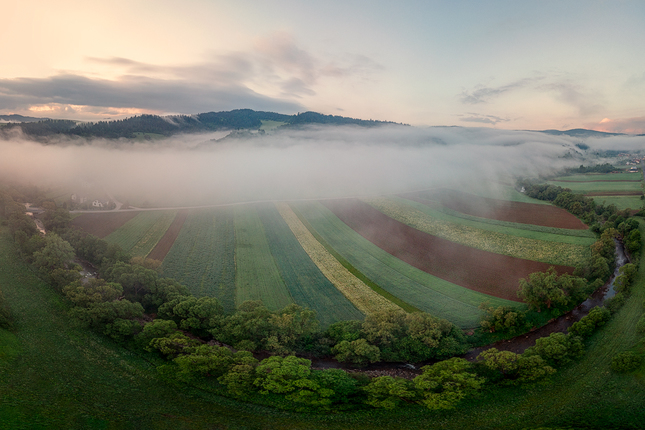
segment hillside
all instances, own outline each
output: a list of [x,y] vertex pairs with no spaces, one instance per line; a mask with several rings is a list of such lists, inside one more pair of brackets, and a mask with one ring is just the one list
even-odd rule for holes
[[146,137],[155,136],[170,136],[174,134],[248,129],[260,130],[264,124],[269,122],[282,127],[293,127],[313,124],[354,125],[364,127],[395,123],[384,121],[365,120],[310,112],[287,115],[271,112],[256,111],[249,109],[239,109],[230,111],[201,113],[193,115],[173,115],[169,116],[147,115],[142,115],[114,121],[102,121],[94,123],[79,123],[68,120],[47,120],[36,122],[26,122],[8,124],[4,127],[3,132],[19,127],[25,135],[36,138],[57,135],[78,136],[88,138],[136,138],[142,134]]

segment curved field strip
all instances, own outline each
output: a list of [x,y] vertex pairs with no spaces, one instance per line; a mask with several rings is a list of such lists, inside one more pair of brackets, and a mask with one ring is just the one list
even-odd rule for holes
[[282,277],[294,300],[298,304],[316,311],[321,325],[326,327],[335,322],[342,320],[362,320],[364,316],[324,275],[301,246],[275,205],[271,204],[257,206],[258,212],[266,233],[270,250]]
[[275,311],[283,308],[294,301],[276,265],[275,259],[271,253],[266,234],[262,223],[255,208],[246,206],[234,210],[235,241],[236,295],[236,304],[238,305],[248,300],[261,300],[267,308]]
[[413,205],[418,209],[436,218],[461,224],[473,226],[477,228],[488,229],[492,231],[508,231],[514,235],[532,238],[539,238],[546,234],[550,241],[558,241],[564,243],[569,243],[583,245],[591,244],[596,240],[595,235],[591,230],[585,230],[565,229],[528,224],[524,224],[479,217],[465,214],[453,210],[443,206],[438,202],[419,198],[407,197],[391,197],[397,199],[403,203]]
[[628,208],[635,210],[642,208],[645,202],[640,196],[595,196],[594,201],[598,204],[602,204],[607,205],[614,204],[618,210],[623,210]]
[[602,182],[611,181],[634,181],[639,182],[643,179],[639,172],[635,173],[621,172],[623,173],[596,174],[592,173],[586,174],[581,174],[558,177],[553,179],[554,181],[565,182],[597,182],[604,181]]
[[518,202],[512,202],[480,197],[470,194],[454,190],[442,189],[431,190],[401,194],[405,198],[414,200],[418,198],[437,202],[450,209],[473,216],[517,223],[559,228],[585,230],[589,228],[577,218],[568,212],[555,206]]
[[530,239],[534,239],[585,246],[589,246],[595,242],[595,234],[589,230],[581,230],[563,229],[502,221],[466,215],[444,207],[437,202],[420,199],[410,199],[394,196],[387,199],[412,207],[435,219],[481,229]]
[[277,206],[280,214],[287,224],[303,249],[324,275],[338,290],[362,312],[367,314],[386,309],[401,309],[400,307],[381,296],[352,274],[335,259],[315,238],[286,203],[278,203]]
[[[367,204],[355,199],[324,200],[323,204],[351,228],[373,243],[394,256],[428,273],[470,289],[510,300],[518,300],[516,294],[519,279],[526,277],[533,272],[544,271],[550,268],[548,264],[491,253],[455,243],[420,231],[388,217]],[[572,273],[574,268],[565,266],[554,266],[558,273]]]
[[550,205],[549,202],[532,198],[516,190],[513,186],[500,183],[496,183],[491,188],[488,183],[484,188],[469,190],[471,193],[480,197],[503,200],[503,201],[520,202],[545,205]]
[[85,232],[103,239],[111,233],[119,228],[139,214],[139,212],[106,212],[104,213],[95,213],[97,214],[88,213],[82,214],[76,217],[72,220],[71,225],[81,229]]
[[142,212],[105,238],[110,243],[117,244],[126,251],[135,256],[147,256],[159,241],[175,218],[176,211],[151,211],[149,212]]
[[642,193],[641,181],[633,182],[623,182],[613,181],[593,182],[589,181],[583,182],[568,182],[548,181],[549,184],[571,189],[574,192],[585,193],[614,192],[618,191],[629,192]]
[[204,209],[191,212],[185,221],[179,234],[163,262],[163,274],[176,279],[188,287],[192,294],[198,297],[208,296],[217,298],[227,311],[233,311],[235,307],[235,237],[233,211],[229,209]]
[[524,309],[526,305],[516,302],[502,299],[465,288],[431,275],[404,262],[378,247],[354,231],[319,202],[291,204],[294,208],[320,236],[353,265],[386,291],[428,313],[447,319],[463,328],[478,327],[482,312],[478,307],[480,303],[487,301],[493,306],[512,306]]
[[382,213],[413,228],[450,241],[485,251],[552,264],[579,267],[584,265],[590,257],[590,251],[589,246],[585,246],[554,242],[534,238],[522,237],[523,230],[516,230],[520,235],[506,234],[503,228],[498,232],[435,218],[427,213],[423,205],[416,203],[420,208],[415,207],[415,201],[408,205],[394,199],[382,198],[361,199]]

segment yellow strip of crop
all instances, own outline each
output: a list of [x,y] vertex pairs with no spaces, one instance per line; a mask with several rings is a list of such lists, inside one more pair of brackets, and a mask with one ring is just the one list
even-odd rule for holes
[[276,204],[277,209],[305,251],[327,279],[349,300],[363,313],[368,314],[383,310],[392,309],[403,310],[398,306],[377,293],[350,272],[320,244],[293,211],[287,203],[281,202]]
[[529,260],[561,265],[579,267],[584,265],[590,257],[590,252],[587,246],[576,245],[526,238],[488,231],[441,220],[436,219],[414,208],[387,198],[364,198],[363,200],[384,214],[416,229],[450,241],[482,250]]

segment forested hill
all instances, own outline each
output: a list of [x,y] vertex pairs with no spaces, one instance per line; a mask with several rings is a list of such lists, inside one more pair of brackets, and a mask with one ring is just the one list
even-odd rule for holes
[[102,121],[94,123],[79,123],[68,120],[46,120],[38,122],[6,124],[1,131],[7,133],[13,128],[20,127],[25,135],[37,138],[58,135],[78,136],[92,138],[134,138],[142,134],[169,136],[174,134],[223,130],[260,129],[265,121],[272,121],[274,126],[289,127],[296,127],[309,124],[355,125],[367,127],[395,123],[384,121],[365,120],[310,112],[287,115],[271,112],[256,111],[249,109],[241,109],[231,111],[202,113],[194,115],[176,115],[170,116],[142,115],[114,121]]

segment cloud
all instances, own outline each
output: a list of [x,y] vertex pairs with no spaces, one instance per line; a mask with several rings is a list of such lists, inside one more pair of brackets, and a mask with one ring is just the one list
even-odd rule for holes
[[572,82],[569,80],[563,80],[543,85],[538,89],[548,92],[556,93],[556,99],[569,105],[575,107],[582,116],[587,116],[601,112],[604,108],[598,101],[604,99],[601,95],[588,90],[578,83]]
[[620,119],[613,119],[605,118],[599,122],[595,123],[590,123],[586,126],[595,130],[609,132],[635,134],[645,134],[645,116],[640,117],[636,117]]
[[471,104],[487,103],[492,99],[496,98],[506,93],[525,88],[543,79],[543,77],[535,77],[531,78],[524,78],[508,84],[496,87],[489,87],[481,85],[477,86],[473,91],[463,91],[460,97],[462,102],[462,103]]
[[469,191],[480,190],[495,193],[503,182],[511,185],[515,177],[551,173],[566,165],[579,165],[580,161],[561,157],[574,147],[571,138],[532,132],[518,132],[479,128],[443,127],[420,128],[396,126],[384,126],[375,128],[333,127],[320,126],[294,130],[286,130],[254,139],[201,143],[213,136],[179,136],[146,144],[120,144],[109,141],[93,140],[91,144],[81,145],[82,140],[75,140],[69,145],[42,145],[17,139],[0,142],[0,176],[53,187],[73,187],[78,183],[93,183],[110,191],[118,197],[166,205],[189,205],[277,199],[307,199],[388,194],[435,187],[452,187]]
[[302,108],[299,104],[286,100],[282,100],[264,96],[238,84],[205,86],[200,83],[187,80],[165,80],[140,76],[126,76],[113,80],[90,78],[78,75],[67,74],[44,78],[0,79],[0,105],[6,110],[18,111],[27,109],[34,105],[75,105],[108,108],[133,108],[161,112],[195,113],[245,107],[260,110],[269,110],[285,112],[294,112]]
[[69,71],[45,78],[32,78],[0,79],[0,111],[11,113],[28,111],[35,106],[54,115],[84,112],[87,116],[98,110],[97,115],[108,115],[107,111],[123,109],[137,112],[176,113],[192,113],[243,108],[291,113],[306,110],[298,100],[304,96],[316,95],[315,89],[322,78],[339,79],[365,78],[383,68],[366,56],[347,54],[332,58],[317,57],[299,46],[288,32],[278,32],[259,39],[253,47],[246,51],[212,54],[202,63],[185,65],[162,65],[146,63],[123,57],[98,58],[87,56],[86,61],[93,66],[103,70],[103,74],[88,75],[78,72]]
[[470,122],[488,124],[494,125],[501,122],[507,122],[511,120],[508,118],[502,118],[497,116],[489,115],[485,115],[474,113],[468,113],[469,116],[459,115],[460,121],[465,122]]

